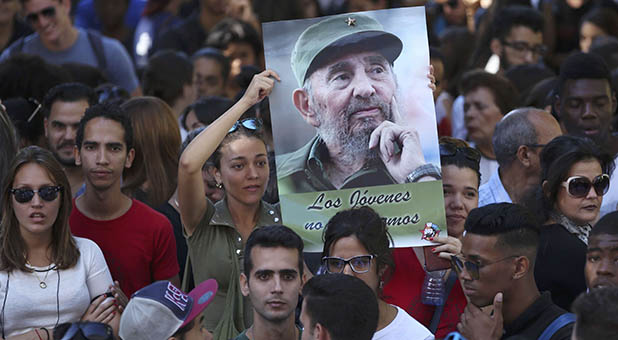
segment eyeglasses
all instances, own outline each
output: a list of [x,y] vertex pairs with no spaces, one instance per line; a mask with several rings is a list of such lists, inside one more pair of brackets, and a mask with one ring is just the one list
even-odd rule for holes
[[371,262],[375,255],[358,255],[360,256],[355,256],[348,259],[344,259],[339,257],[323,257],[322,260],[323,265],[326,267],[327,272],[332,274],[337,273],[342,273],[346,265],[349,264],[352,271],[359,274],[368,272],[371,266]]
[[113,333],[111,327],[107,325],[102,323],[92,322],[77,322],[72,324],[68,329],[64,335],[61,340],[71,340],[79,333],[77,332],[81,333],[82,337],[88,340],[113,340]]
[[37,12],[33,12],[28,14],[25,16],[25,20],[31,25],[35,24],[39,21],[39,17],[42,16],[46,18],[52,18],[56,16],[56,8],[53,6],[49,6]]
[[463,155],[467,158],[478,163],[481,159],[481,155],[479,151],[473,148],[469,147],[458,147],[451,144],[440,144],[440,157],[452,157],[457,155],[458,153]]
[[576,198],[581,198],[586,197],[592,186],[598,196],[602,196],[607,193],[610,185],[610,177],[606,174],[596,176],[591,182],[587,177],[581,176],[577,176],[569,177],[566,181],[562,182],[562,186],[566,188],[569,195]]
[[61,186],[44,186],[37,190],[22,188],[11,189],[10,192],[14,195],[15,199],[18,203],[26,203],[32,200],[35,194],[38,193],[39,197],[43,200],[49,202],[54,201],[58,197],[58,193],[62,191],[63,187]]
[[35,99],[33,98],[28,98],[27,101],[34,106],[35,106],[35,108],[28,118],[26,123],[30,123],[32,120],[41,109],[42,108],[42,104]]
[[536,55],[545,55],[547,52],[547,47],[544,45],[539,45],[531,46],[527,43],[523,41],[516,41],[512,42],[502,41],[503,45],[510,47],[518,53],[522,54],[528,51]]
[[258,118],[249,118],[241,120],[240,120],[234,123],[234,124],[230,129],[227,134],[237,131],[241,126],[246,129],[251,131],[255,131],[259,130],[262,126],[262,121]]
[[496,261],[481,264],[467,260],[463,260],[455,255],[451,255],[451,265],[453,269],[459,275],[464,271],[464,266],[470,277],[474,280],[478,280],[480,276],[479,271],[481,268],[501,262],[508,259],[517,257],[520,255],[512,255]]

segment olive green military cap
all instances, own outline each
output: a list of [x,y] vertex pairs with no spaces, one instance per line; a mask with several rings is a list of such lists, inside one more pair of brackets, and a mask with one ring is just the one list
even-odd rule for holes
[[302,87],[305,80],[314,71],[329,61],[346,54],[351,51],[358,51],[358,49],[373,51],[378,51],[392,64],[400,54],[403,46],[401,40],[394,34],[384,31],[383,26],[374,19],[366,15],[352,13],[343,15],[332,16],[308,27],[299,37],[292,52],[291,59],[291,65],[298,83]]

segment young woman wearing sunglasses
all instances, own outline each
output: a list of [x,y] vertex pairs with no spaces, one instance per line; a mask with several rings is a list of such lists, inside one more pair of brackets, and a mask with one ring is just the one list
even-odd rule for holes
[[394,305],[387,303],[383,291],[384,284],[396,270],[390,247],[392,240],[384,222],[377,213],[367,206],[357,209],[352,209],[339,212],[328,221],[323,234],[324,244],[322,255],[322,268],[328,273],[341,273],[357,277],[365,282],[375,293],[378,299],[379,314],[377,330],[372,340],[411,339],[434,339],[433,334],[424,326],[412,317],[403,309]]
[[[216,279],[220,289],[205,314],[205,327],[214,334],[214,339],[230,339],[252,324],[252,310],[240,292],[238,278],[240,274],[245,240],[254,228],[266,225],[281,223],[279,208],[272,206],[262,200],[269,177],[269,169],[266,145],[260,135],[260,121],[253,119],[238,120],[249,108],[269,95],[279,77],[275,72],[268,70],[255,76],[242,98],[219,118],[211,124],[190,143],[181,155],[178,176],[178,199],[181,217],[189,249],[189,258],[183,282],[183,291],[190,291],[188,276],[192,271],[195,285],[210,278]],[[215,166],[214,175],[217,185],[225,188],[225,198],[214,205],[206,198],[202,173],[203,165],[213,153]]]
[[541,230],[541,236],[535,271],[535,278],[540,291],[549,290],[552,294],[552,301],[567,311],[578,294],[586,290],[584,274],[588,236],[593,223],[597,221],[603,197],[609,187],[609,178],[615,166],[611,157],[600,150],[591,140],[570,136],[559,136],[546,145],[540,155],[541,169],[541,201],[535,205],[543,207],[539,214],[544,219],[545,223]]
[[69,182],[60,165],[50,152],[33,145],[21,150],[12,162],[2,190],[2,219],[0,228],[0,331],[2,339],[50,339],[53,328],[62,322],[91,321],[107,323],[117,330],[120,318],[113,299],[108,297],[112,279],[101,250],[93,241],[71,236],[68,219],[72,207]]

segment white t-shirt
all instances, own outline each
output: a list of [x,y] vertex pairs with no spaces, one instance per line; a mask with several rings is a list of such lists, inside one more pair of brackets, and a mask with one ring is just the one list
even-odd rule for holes
[[[91,299],[108,291],[113,281],[100,248],[93,241],[83,238],[75,237],[80,256],[76,265],[69,269],[58,271],[51,269],[45,279],[45,272],[38,272],[37,274],[20,271],[12,271],[8,276],[6,271],[0,271],[0,303],[3,303],[4,315],[0,314],[0,320],[4,325],[4,332],[7,337],[25,333],[33,329],[42,327],[51,328],[60,323],[78,321],[90,304]],[[40,282],[43,278],[47,286],[45,289],[40,288]],[[37,270],[46,270],[47,268],[33,267]]]
[[[608,192],[603,196],[603,200],[600,211],[599,219],[608,213],[618,210],[618,168],[612,174],[610,181],[610,186]],[[618,166],[618,155],[614,159],[615,165]]]
[[372,338],[372,340],[399,340],[403,339],[426,340],[433,340],[434,336],[426,327],[412,317],[399,307],[393,306],[397,308],[397,314],[394,320],[384,328],[376,332]]

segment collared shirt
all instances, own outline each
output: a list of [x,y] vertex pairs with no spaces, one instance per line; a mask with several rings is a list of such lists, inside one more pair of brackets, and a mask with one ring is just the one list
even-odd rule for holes
[[[243,332],[233,339],[230,340],[250,340],[247,334],[248,329],[245,329]],[[296,325],[296,327],[298,330],[299,331],[298,340],[301,340],[302,336],[302,329]]]
[[[213,205],[209,199],[204,215],[192,235],[187,237],[188,250],[189,254],[183,282],[183,290],[189,291],[188,273],[190,267],[196,285],[208,279],[214,278],[217,282],[219,287],[214,299],[204,313],[205,317],[204,325],[210,332],[214,331],[227,308],[232,308],[233,302],[242,300],[245,307],[242,311],[244,316],[238,315],[234,316],[237,329],[241,330],[252,324],[252,310],[249,298],[243,298],[239,290],[238,277],[243,270],[244,252],[243,240],[236,228],[227,205],[227,201],[225,198]],[[278,205],[271,205],[263,201],[260,206],[259,217],[255,227],[259,227],[281,223],[280,211]],[[232,298],[228,299],[228,294],[232,294]],[[229,337],[238,335],[234,334]]]
[[501,181],[498,167],[493,173],[489,180],[485,183],[480,186],[479,191],[479,199],[478,208],[483,206],[494,203],[513,203],[508,193],[504,187]]
[[[502,339],[506,339],[515,335],[528,339],[538,339],[545,329],[558,317],[567,312],[553,303],[550,296],[549,292],[543,292],[540,297],[512,322],[504,327],[504,334]],[[554,333],[550,340],[570,340],[573,327],[573,322],[564,326]]]
[[[603,197],[603,201],[601,205],[599,219],[608,213],[618,210],[618,171],[613,171],[613,172],[610,178],[610,186],[608,191]],[[618,165],[618,154],[614,158],[614,163]]]
[[[279,194],[282,195],[292,193],[297,193],[334,190],[338,190],[326,176],[324,163],[329,161],[330,156],[327,147],[323,141],[319,136],[315,136],[309,143],[296,151],[284,155],[278,156],[276,160],[279,179]],[[381,160],[375,160],[370,162],[358,171],[347,178],[340,189],[393,184],[397,182],[392,177]]]

